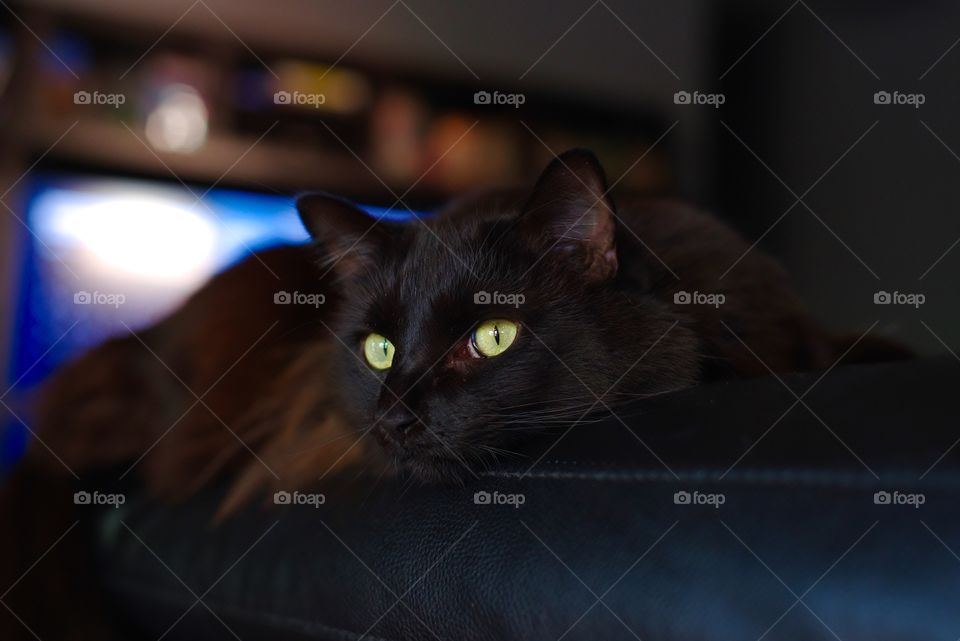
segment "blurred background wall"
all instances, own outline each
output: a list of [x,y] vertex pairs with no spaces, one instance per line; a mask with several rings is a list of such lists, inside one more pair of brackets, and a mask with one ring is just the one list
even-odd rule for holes
[[[156,3],[137,0],[8,0],[0,9],[0,192],[7,207],[0,208],[0,332],[3,363],[14,361],[19,341],[49,342],[60,335],[55,330],[24,337],[39,320],[22,321],[24,288],[41,297],[27,279],[49,278],[53,241],[42,235],[37,185],[70,183],[81,194],[103,194],[125,183],[76,183],[75,179],[126,179],[133,186],[179,190],[213,211],[227,201],[207,202],[209,187],[274,197],[289,209],[289,195],[302,189],[325,188],[373,206],[425,210],[466,189],[530,180],[555,153],[574,145],[595,148],[620,192],[678,195],[708,207],[783,261],[813,312],[832,328],[858,334],[870,328],[932,353],[960,343],[957,279],[960,231],[960,124],[952,117],[960,100],[960,6],[947,2],[597,1],[451,2],[404,0],[373,2],[178,0]],[[922,305],[874,303],[877,292],[925,296]],[[9,369],[11,382],[24,374],[23,364]]]

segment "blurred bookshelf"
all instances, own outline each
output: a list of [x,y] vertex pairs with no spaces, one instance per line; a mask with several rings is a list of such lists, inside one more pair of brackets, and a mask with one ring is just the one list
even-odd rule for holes
[[[9,122],[21,123],[3,130],[4,144],[24,170],[42,156],[42,163],[91,171],[286,193],[320,188],[373,204],[391,206],[401,194],[410,207],[428,208],[464,190],[512,184],[531,178],[552,156],[570,146],[590,146],[602,155],[612,177],[632,167],[617,188],[656,193],[670,189],[669,145],[662,145],[633,166],[669,123],[654,111],[623,110],[561,96],[524,94],[521,108],[506,104],[476,104],[475,93],[490,89],[439,75],[400,72],[386,64],[383,68],[285,50],[275,43],[252,51],[222,27],[165,30],[124,16],[86,13],[76,8],[18,8],[23,23],[7,15],[0,23],[0,107]],[[520,91],[506,86],[497,89],[505,94]]]

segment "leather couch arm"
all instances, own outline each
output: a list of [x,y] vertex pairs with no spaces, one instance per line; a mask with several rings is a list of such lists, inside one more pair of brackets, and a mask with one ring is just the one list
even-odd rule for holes
[[347,639],[426,640],[616,639],[750,641],[754,639],[933,640],[960,637],[960,542],[957,398],[960,364],[948,358],[835,369],[818,382],[819,374],[714,384],[629,406],[602,421],[552,433],[509,460],[458,485],[417,486],[349,480],[318,484],[324,503],[256,506],[215,528],[209,524],[221,492],[212,490],[179,507],[158,507],[129,487],[124,506],[104,511],[96,529],[102,577],[125,615],[154,639]]

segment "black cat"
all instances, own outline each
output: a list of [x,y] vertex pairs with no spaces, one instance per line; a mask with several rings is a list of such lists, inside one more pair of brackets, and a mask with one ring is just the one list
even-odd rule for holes
[[315,240],[313,247],[284,247],[259,253],[214,278],[167,319],[145,331],[108,342],[60,371],[42,393],[37,424],[47,443],[71,469],[87,469],[144,457],[136,466],[149,488],[162,497],[182,498],[227,469],[240,469],[233,507],[264,483],[302,484],[345,464],[373,468],[389,463],[424,478],[440,478],[488,455],[521,424],[531,427],[572,421],[621,401],[676,390],[710,378],[826,367],[836,355],[831,338],[808,317],[776,264],[714,218],[670,201],[641,201],[614,208],[600,164],[591,153],[573,149],[549,164],[532,191],[501,191],[460,199],[430,218],[402,223],[377,221],[345,201],[322,193],[298,198],[299,215]]

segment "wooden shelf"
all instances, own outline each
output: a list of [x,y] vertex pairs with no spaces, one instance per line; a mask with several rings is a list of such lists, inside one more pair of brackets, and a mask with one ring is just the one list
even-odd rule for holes
[[[336,153],[293,144],[214,134],[195,152],[187,154],[158,151],[149,147],[141,126],[112,120],[87,118],[76,122],[66,119],[42,119],[33,121],[27,134],[26,147],[40,155],[49,149],[48,158],[128,173],[146,174],[189,182],[285,190],[322,189],[350,195],[361,195],[368,200],[379,194],[378,200],[392,204],[392,196],[380,181],[348,152]],[[402,193],[402,185],[390,185],[393,192]]]

